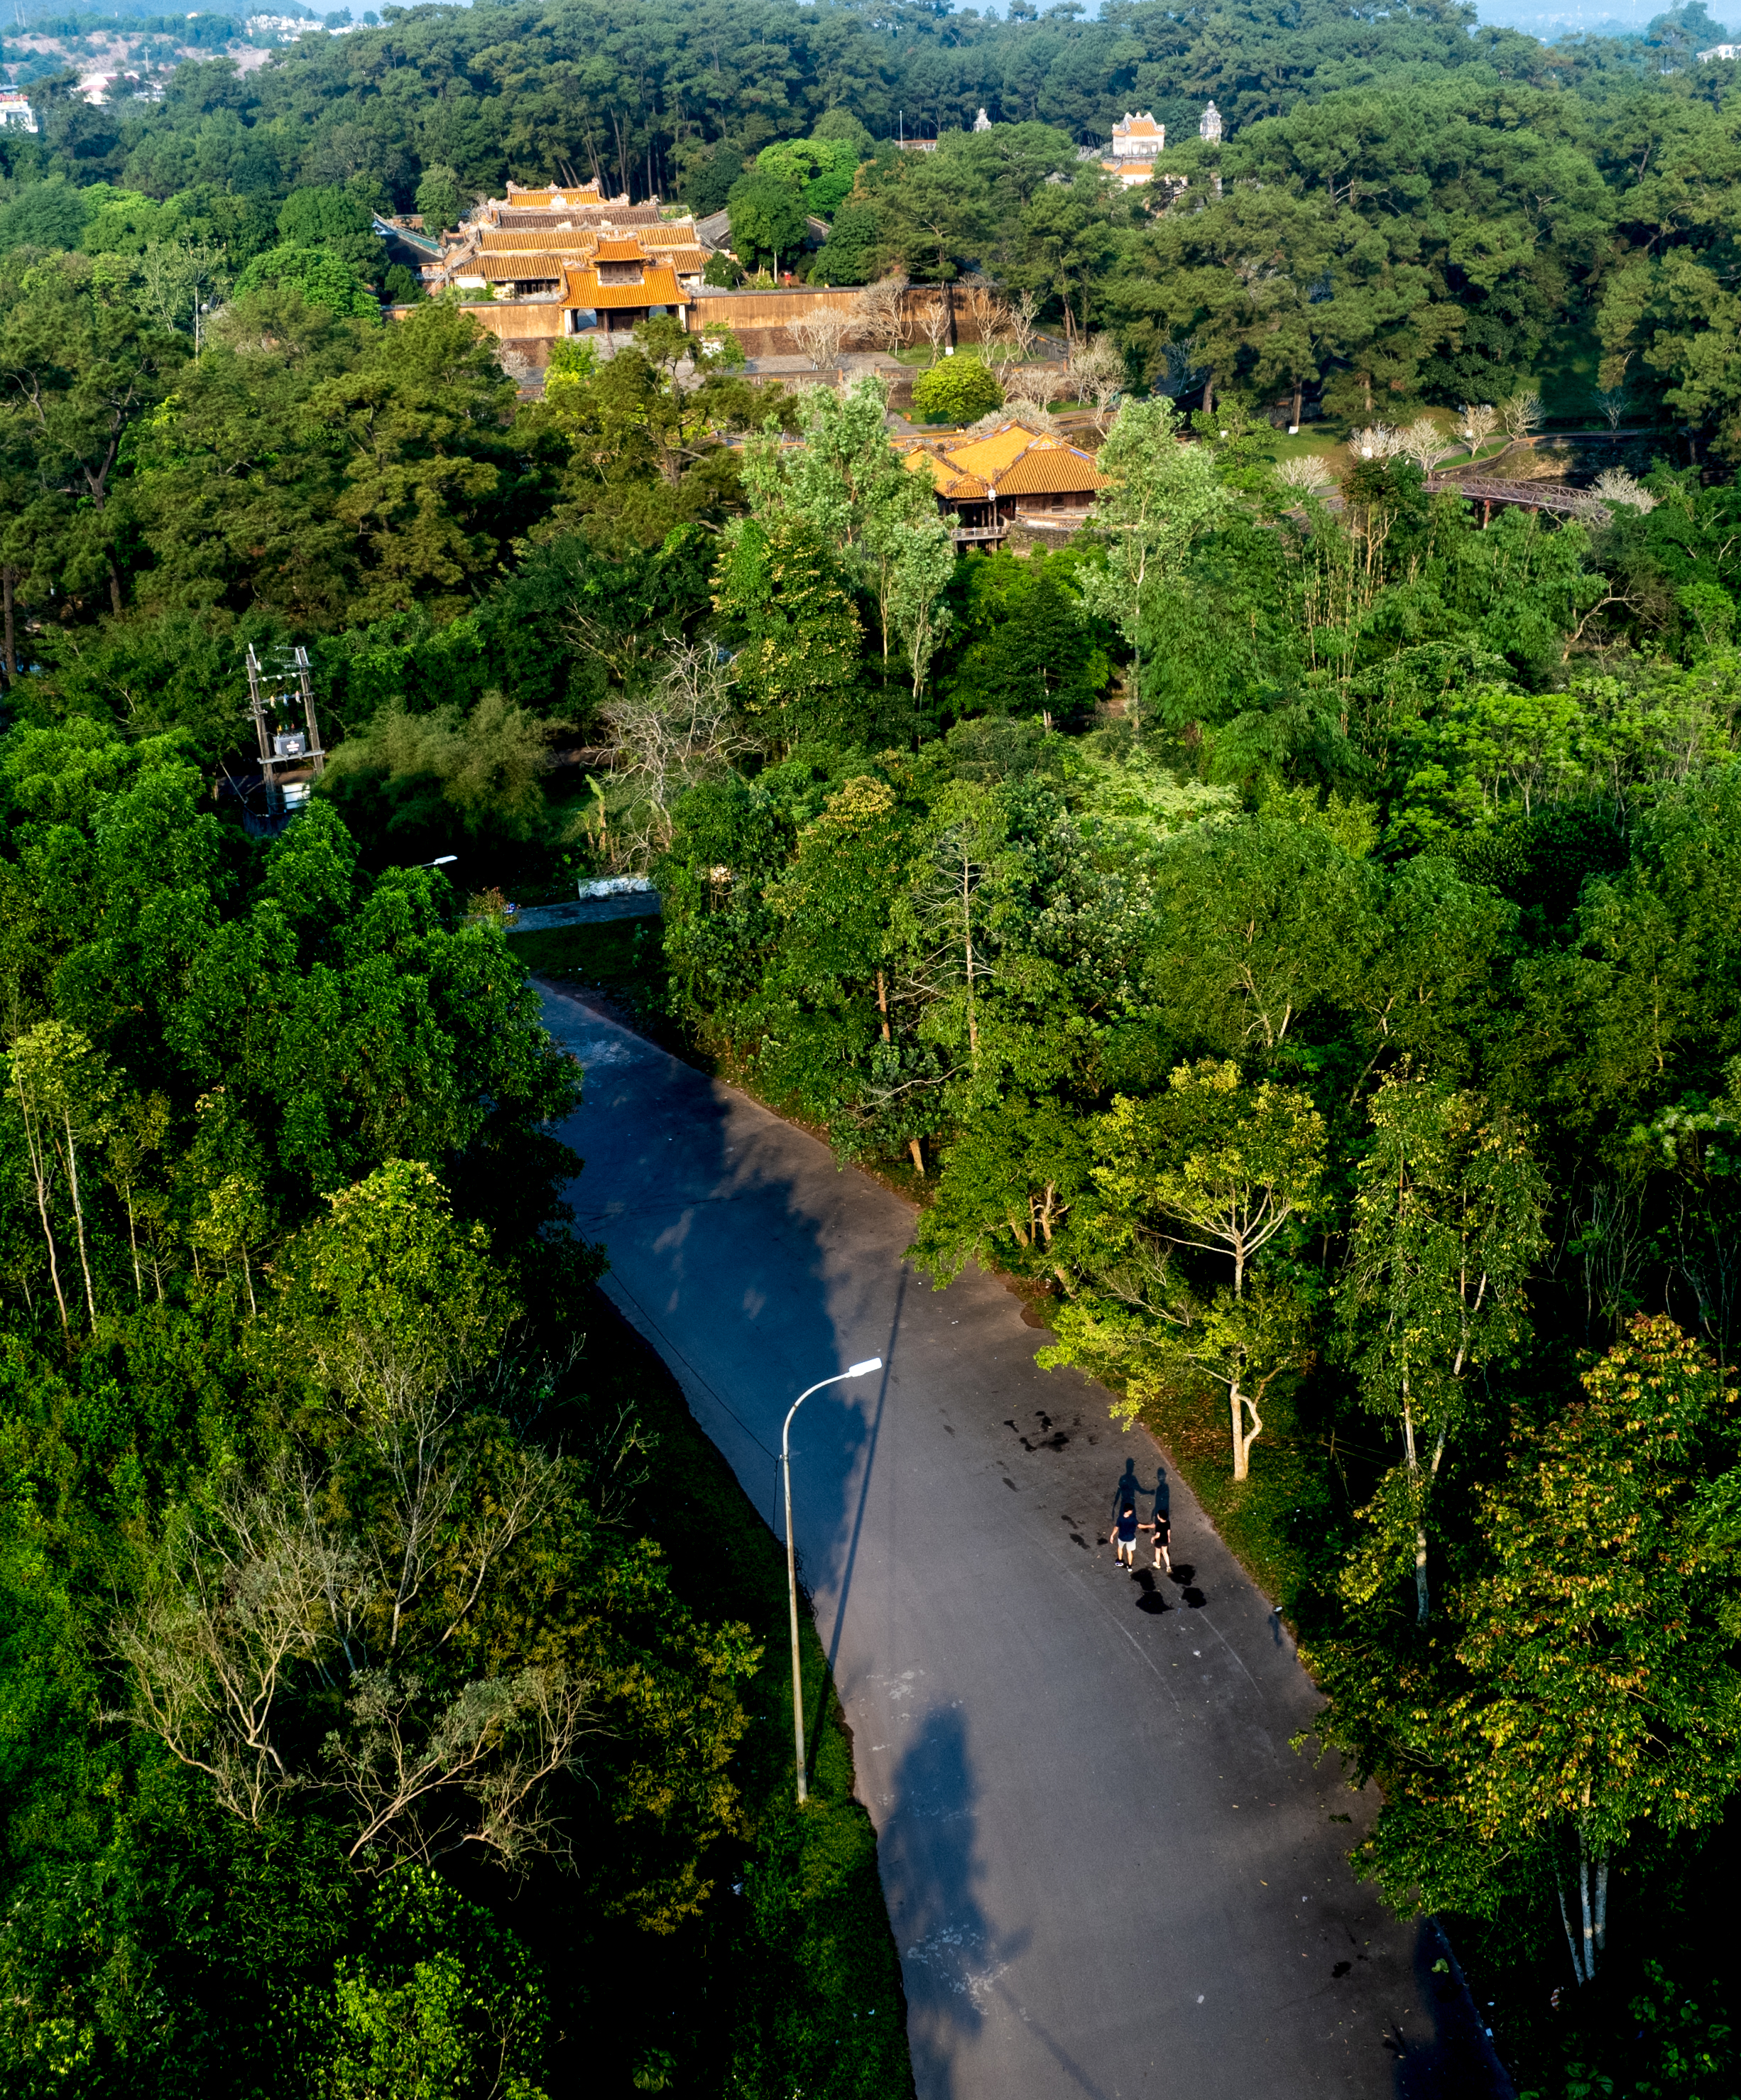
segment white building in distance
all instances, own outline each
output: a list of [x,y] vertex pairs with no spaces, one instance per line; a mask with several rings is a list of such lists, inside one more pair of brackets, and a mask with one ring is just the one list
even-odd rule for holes
[[1104,172],[1117,178],[1125,188],[1146,183],[1153,179],[1154,161],[1165,149],[1165,127],[1156,121],[1152,112],[1127,113],[1113,126],[1110,156],[1100,162]]

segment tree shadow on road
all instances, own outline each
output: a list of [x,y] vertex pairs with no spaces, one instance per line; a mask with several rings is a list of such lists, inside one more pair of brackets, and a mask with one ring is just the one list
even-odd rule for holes
[[1026,1946],[1027,1935],[997,1934],[981,1908],[976,1891],[982,1871],[977,1845],[977,1785],[963,1716],[955,1707],[937,1707],[914,1720],[915,1735],[895,1768],[893,1804],[880,1838],[886,1886],[898,1891],[893,1918],[901,1958],[908,2002],[910,2039],[917,2088],[929,2100],[948,2100],[967,2083],[958,2077],[962,2053],[994,2010],[1007,2009],[998,1981]]

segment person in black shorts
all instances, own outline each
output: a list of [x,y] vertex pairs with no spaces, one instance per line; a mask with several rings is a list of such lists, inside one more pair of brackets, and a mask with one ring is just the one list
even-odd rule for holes
[[1170,1522],[1167,1514],[1157,1504],[1153,1524],[1142,1526],[1144,1529],[1152,1530],[1153,1534],[1154,1566],[1171,1574],[1171,1564],[1170,1553]]

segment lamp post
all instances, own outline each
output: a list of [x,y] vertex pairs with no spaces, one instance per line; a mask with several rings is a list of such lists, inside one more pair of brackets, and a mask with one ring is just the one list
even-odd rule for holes
[[796,1797],[800,1806],[806,1802],[805,1751],[802,1705],[801,1674],[790,1478],[789,1432],[791,1421],[805,1399],[826,1386],[866,1375],[882,1369],[883,1360],[877,1357],[851,1365],[848,1370],[818,1382],[801,1393],[787,1413],[782,1429],[781,1458],[784,1480],[785,1528],[788,1574],[796,1771]]

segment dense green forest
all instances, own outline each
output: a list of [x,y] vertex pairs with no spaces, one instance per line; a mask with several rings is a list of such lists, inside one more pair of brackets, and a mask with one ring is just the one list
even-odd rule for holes
[[[1280,1597],[1328,1700],[1320,1750],[1377,1781],[1386,1802],[1356,1864],[1401,1908],[1439,1912],[1518,2076],[1542,2100],[1607,2092],[1730,2100],[1741,2085],[1726,1898],[1736,1857],[1738,1442],[1732,1366],[1741,1326],[1741,106],[1702,7],[1550,47],[1439,5],[1284,10],[1113,0],[1098,18],[887,6],[386,9],[380,28],[304,41],[244,74],[227,57],[180,66],[160,103],[80,100],[69,77],[33,86],[40,131],[0,131],[0,2064],[7,2092],[534,2095],[593,2075],[604,2090],[898,2094],[910,2079],[869,1826],[824,1689],[809,1810],[789,1802],[781,1568],[677,1395],[595,1290],[561,1199],[577,1162],[550,1134],[577,1097],[537,1018],[527,964],[602,977],[641,1023],[897,1183],[918,1204],[915,1256],[940,1286],[972,1259],[1000,1267],[1043,1307],[1043,1359],[1103,1378],[1117,1413],[1151,1425]],[[950,283],[1017,337],[1045,329],[1109,481],[1088,528],[1045,549],[959,554],[928,483],[893,446],[877,377],[791,395],[728,355],[694,369],[670,321],[644,324],[632,346],[563,346],[541,390],[522,389],[469,315],[419,296],[373,227],[396,210],[448,224],[508,179],[569,168],[699,210],[727,209],[741,265],[828,221],[811,273]],[[306,645],[331,759],[311,807],[280,832],[249,806],[248,649]],[[1615,462],[1565,516],[1501,508],[1484,518],[1423,470],[1474,455],[1504,413],[1508,460],[1526,470],[1532,430],[1595,428]],[[651,871],[663,935],[505,935],[500,895],[568,894],[576,875]],[[1170,127],[1165,181],[1125,191],[1083,149],[1129,107]],[[981,399],[1029,401],[1033,343],[981,352]],[[705,1542],[661,1512],[705,1498]]]

